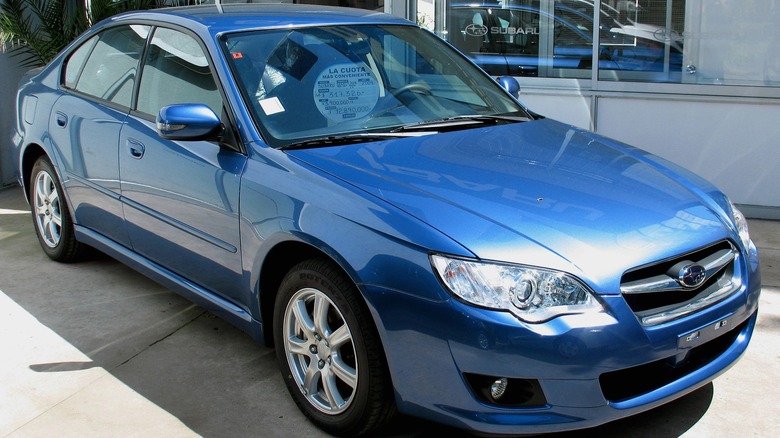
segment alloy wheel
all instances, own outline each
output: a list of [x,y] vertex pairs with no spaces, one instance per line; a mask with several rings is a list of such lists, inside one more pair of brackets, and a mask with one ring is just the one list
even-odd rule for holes
[[35,223],[39,231],[43,241],[48,247],[54,248],[60,243],[62,226],[62,215],[60,203],[60,196],[53,178],[48,172],[42,171],[37,174],[34,184],[33,199],[33,213],[35,216]]
[[284,317],[283,333],[285,354],[295,382],[307,400],[318,410],[329,415],[337,415],[347,410],[352,402],[358,380],[358,372],[352,335],[344,317],[338,307],[320,290],[309,288],[304,288],[294,294],[288,303]]

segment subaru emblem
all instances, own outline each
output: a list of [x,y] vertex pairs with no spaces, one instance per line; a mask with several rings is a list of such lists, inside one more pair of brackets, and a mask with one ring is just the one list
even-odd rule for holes
[[689,264],[680,269],[677,280],[681,285],[687,288],[694,288],[699,286],[706,280],[706,269],[702,266],[698,264]]

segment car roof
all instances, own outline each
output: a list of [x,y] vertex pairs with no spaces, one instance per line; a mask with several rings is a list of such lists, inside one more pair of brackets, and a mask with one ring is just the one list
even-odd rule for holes
[[147,11],[137,11],[118,15],[111,21],[138,20],[160,21],[184,26],[194,30],[203,30],[213,35],[231,31],[287,27],[301,27],[352,24],[395,24],[414,25],[409,20],[382,12],[353,8],[341,8],[326,6],[299,4],[225,4],[220,6],[210,5],[164,8]]

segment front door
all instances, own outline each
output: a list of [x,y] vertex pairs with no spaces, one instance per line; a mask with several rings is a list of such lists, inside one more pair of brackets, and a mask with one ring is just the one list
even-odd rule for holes
[[119,158],[124,212],[132,245],[136,252],[199,285],[228,298],[239,290],[242,275],[239,245],[239,196],[240,178],[247,156],[217,142],[203,141],[181,142],[164,140],[155,131],[154,117],[162,106],[180,103],[202,103],[211,107],[218,115],[223,112],[222,98],[200,45],[194,37],[178,31],[158,27],[154,33],[144,64],[136,110],[131,114],[121,132]]

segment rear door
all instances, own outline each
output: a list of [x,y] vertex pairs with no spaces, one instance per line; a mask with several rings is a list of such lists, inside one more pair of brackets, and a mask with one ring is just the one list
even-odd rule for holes
[[52,144],[57,151],[61,165],[64,170],[63,183],[66,187],[76,223],[93,230],[128,247],[129,241],[124,224],[120,195],[118,152],[119,136],[122,125],[128,114],[137,73],[140,55],[144,47],[149,28],[145,26],[131,26],[123,25],[111,28],[87,40],[70,55],[65,63],[62,87],[65,91],[53,106],[49,126]]
[[121,192],[125,202],[124,211],[133,248],[138,253],[199,285],[226,297],[237,296],[242,275],[239,245],[239,197],[240,177],[247,157],[235,149],[218,142],[204,141],[183,142],[166,140],[157,135],[154,120],[161,107],[172,104],[199,103],[209,105],[218,115],[224,113],[222,97],[204,51],[194,36],[177,30],[158,28],[154,31],[144,62],[143,72],[138,91],[137,110],[131,114],[121,132],[119,160],[121,175]]

